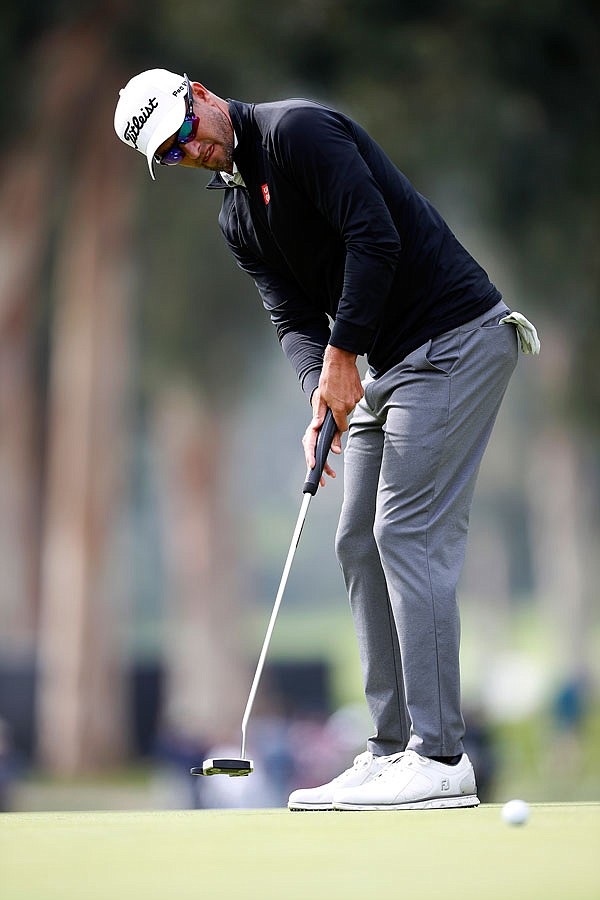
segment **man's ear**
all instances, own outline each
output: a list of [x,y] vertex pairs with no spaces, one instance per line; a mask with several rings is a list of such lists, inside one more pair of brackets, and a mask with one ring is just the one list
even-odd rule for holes
[[191,83],[192,91],[195,96],[202,101],[206,101],[211,92],[200,83],[195,81]]

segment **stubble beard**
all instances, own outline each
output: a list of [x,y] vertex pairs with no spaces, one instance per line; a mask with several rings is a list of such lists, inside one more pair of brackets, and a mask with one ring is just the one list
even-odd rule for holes
[[233,155],[234,151],[233,134],[233,127],[229,118],[223,111],[219,110],[222,122],[222,126],[223,170],[230,174],[233,172]]
[[223,168],[227,173],[232,174],[233,172],[233,144],[230,140],[228,143],[224,143],[223,148],[224,161]]

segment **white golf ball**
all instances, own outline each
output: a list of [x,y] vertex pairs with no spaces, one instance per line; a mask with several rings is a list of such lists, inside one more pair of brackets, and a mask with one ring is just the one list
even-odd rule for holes
[[521,825],[526,823],[529,817],[529,806],[525,801],[518,799],[513,799],[504,805],[501,812],[502,818],[507,824],[516,825]]

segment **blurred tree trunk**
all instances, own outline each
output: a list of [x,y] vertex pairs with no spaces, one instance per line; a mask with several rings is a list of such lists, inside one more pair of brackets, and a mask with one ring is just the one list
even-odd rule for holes
[[204,408],[198,395],[181,386],[174,385],[163,390],[157,404],[155,429],[161,469],[160,482],[164,491],[162,514],[167,571],[166,584],[167,626],[166,655],[167,682],[163,705],[164,729],[171,735],[202,746],[238,740],[243,707],[249,687],[248,674],[243,664],[240,643],[243,606],[235,576],[237,569],[231,553],[232,541],[222,498],[223,461],[223,426]]
[[46,238],[47,164],[43,155],[32,163],[24,154],[11,153],[5,161],[0,178],[0,205],[7,211],[0,226],[1,267],[0,288],[0,475],[0,570],[0,608],[3,614],[2,643],[5,652],[30,655],[34,643],[39,547],[39,477],[41,458],[39,443],[42,430],[39,424],[40,407],[36,393],[34,343],[35,301],[40,279]]
[[[109,56],[109,21],[69,29],[56,35],[45,56],[51,74],[44,86],[44,99],[51,116],[40,133],[47,143],[36,156],[47,151],[52,163],[69,163],[70,192],[65,206],[56,259],[47,424],[47,456],[40,595],[38,708],[37,734],[39,759],[52,772],[73,773],[120,761],[126,748],[123,677],[117,656],[116,621],[120,590],[115,535],[122,493],[127,431],[126,418],[128,347],[128,313],[133,200],[130,172],[132,160],[117,151],[111,124],[118,84]],[[82,120],[80,113],[86,107],[91,113]]]
[[533,475],[530,481],[530,499],[533,560],[538,592],[544,606],[546,619],[553,621],[560,639],[560,658],[556,659],[557,676],[568,677],[587,673],[589,662],[589,615],[588,592],[592,587],[586,579],[592,570],[592,548],[588,539],[593,532],[588,506],[590,497],[589,485],[594,479],[586,480],[586,473],[590,470],[581,451],[568,431],[555,426],[547,428],[532,438],[531,457]]
[[569,387],[569,374],[572,364],[572,350],[563,331],[555,330],[548,324],[544,329],[544,341],[539,363],[540,392],[547,392],[544,407],[552,416],[551,421],[540,422],[532,434],[529,452],[529,476],[527,480],[531,518],[532,558],[537,591],[543,605],[546,618],[554,623],[560,640],[560,657],[556,659],[557,676],[566,677],[585,674],[590,661],[589,654],[590,599],[593,589],[593,544],[597,526],[594,520],[593,500],[594,468],[592,461],[587,458],[580,434],[574,434],[569,424],[556,415],[553,406],[565,401]]

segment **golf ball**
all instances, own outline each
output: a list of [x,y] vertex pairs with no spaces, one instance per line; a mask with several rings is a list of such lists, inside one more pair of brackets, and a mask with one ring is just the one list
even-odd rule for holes
[[526,823],[529,817],[529,806],[525,801],[518,799],[513,799],[504,805],[501,812],[502,818],[507,824],[516,825],[521,825]]

